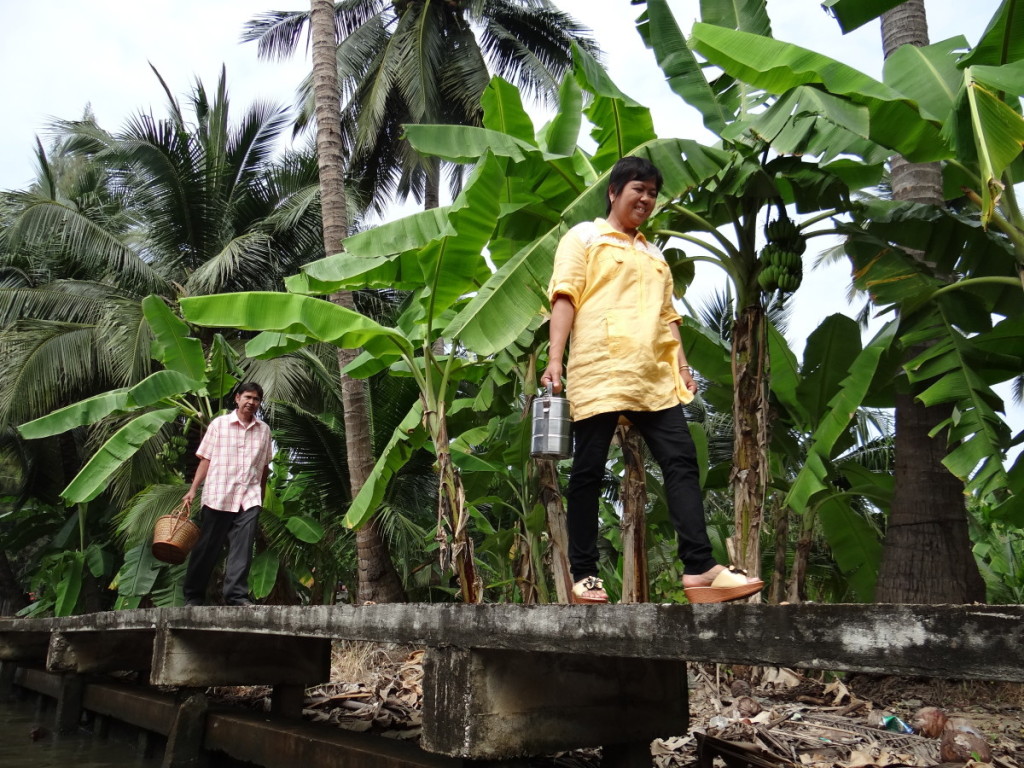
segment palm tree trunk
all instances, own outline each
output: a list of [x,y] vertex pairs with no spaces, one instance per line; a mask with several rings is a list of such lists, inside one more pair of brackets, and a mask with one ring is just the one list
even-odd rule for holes
[[645,510],[647,505],[646,476],[639,431],[633,426],[617,427],[616,433],[623,452],[625,471],[621,486],[621,495],[623,503],[622,533],[623,563],[622,603],[643,603],[649,601],[649,589]]
[[[933,439],[929,433],[948,415],[940,408],[926,408],[910,394],[899,396],[896,401],[894,491],[875,596],[878,602],[909,603],[964,603],[984,600],[984,585],[971,549],[962,483],[941,464],[947,450],[940,436]],[[913,164],[896,155],[890,162],[894,198],[943,205],[941,170],[937,164]],[[886,58],[902,44],[928,45],[928,36],[924,0],[910,0],[882,15],[883,52]],[[913,358],[924,350],[913,347],[906,352]]]
[[[333,3],[329,0],[311,0],[310,30],[312,49],[317,151],[320,181],[325,254],[341,252],[348,229],[347,201],[344,184],[344,161],[341,137],[340,90],[338,86]],[[363,602],[396,602],[404,599],[404,592],[375,519],[371,519],[356,535],[359,570],[358,601]],[[374,459],[372,454],[365,383],[342,374],[342,392],[351,494],[355,497],[372,471]],[[353,296],[348,292],[339,292],[330,298],[339,305],[354,309]],[[355,358],[360,350],[338,350],[339,364],[342,370]]]

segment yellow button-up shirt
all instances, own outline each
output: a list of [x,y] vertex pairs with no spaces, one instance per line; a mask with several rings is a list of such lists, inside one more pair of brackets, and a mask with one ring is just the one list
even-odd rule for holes
[[670,328],[682,319],[672,305],[673,280],[668,266],[660,250],[638,233],[635,239],[610,227],[603,218],[575,226],[559,241],[548,295],[552,301],[561,294],[569,298],[576,308],[570,339],[567,366],[567,392],[573,421],[612,411],[658,411],[693,399],[679,373],[679,345]]

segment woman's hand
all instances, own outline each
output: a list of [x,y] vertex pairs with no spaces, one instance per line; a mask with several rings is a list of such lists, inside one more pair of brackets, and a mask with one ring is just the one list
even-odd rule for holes
[[542,374],[540,378],[541,387],[546,389],[547,385],[551,384],[553,393],[558,394],[563,390],[561,379],[562,379],[563,367],[560,361],[555,360],[549,362],[547,367]]
[[680,374],[683,381],[684,385],[692,394],[696,395],[698,390],[698,385],[692,374],[692,369],[688,366],[680,366]]

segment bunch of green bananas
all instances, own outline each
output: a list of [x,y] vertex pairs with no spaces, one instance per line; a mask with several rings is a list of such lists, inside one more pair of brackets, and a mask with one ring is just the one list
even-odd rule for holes
[[758,277],[758,282],[763,291],[769,292],[777,289],[784,293],[795,291],[802,282],[802,261],[801,256],[806,247],[806,240],[792,220],[787,217],[782,217],[767,224],[766,231],[768,243],[761,251],[759,260],[761,268]]
[[187,440],[184,436],[174,435],[169,438],[158,453],[158,459],[168,464],[176,464],[180,458],[184,455],[188,445]]

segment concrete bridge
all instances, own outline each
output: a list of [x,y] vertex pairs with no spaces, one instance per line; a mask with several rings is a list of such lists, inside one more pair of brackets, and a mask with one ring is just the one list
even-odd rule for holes
[[[59,619],[0,619],[0,692],[14,685],[43,690],[57,699],[57,727],[77,728],[83,710],[114,716],[113,710],[135,712],[138,726],[168,736],[165,768],[195,764],[200,746],[263,765],[398,766],[515,765],[514,758],[590,746],[604,746],[604,764],[618,768],[649,765],[650,740],[684,734],[688,726],[686,661],[853,671],[943,678],[1024,681],[1024,606],[805,605],[688,605],[548,606],[398,604],[365,606],[169,608],[102,613]],[[200,689],[216,685],[273,685],[273,722],[289,722],[300,716],[304,688],[328,681],[332,639],[410,644],[425,647],[422,751],[398,744],[394,756],[343,758],[345,736],[289,738],[273,723],[231,739],[238,717],[207,712]],[[153,686],[177,686],[184,692],[172,701],[143,687],[124,689],[95,677],[113,671],[138,671]],[[292,725],[288,732],[324,731],[325,727]],[[328,758],[313,757],[314,741]]]

